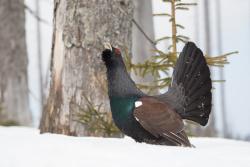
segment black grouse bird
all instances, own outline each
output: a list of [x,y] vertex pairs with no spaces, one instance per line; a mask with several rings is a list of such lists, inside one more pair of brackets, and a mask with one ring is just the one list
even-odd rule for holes
[[204,126],[207,124],[211,110],[211,102],[212,98],[211,89],[212,87],[210,75],[210,71],[202,52],[194,43],[188,42],[185,46],[178,59],[174,70],[171,85],[166,93],[156,96],[150,96],[145,94],[135,86],[136,85],[130,77],[127,71],[119,49],[113,47],[109,44],[105,43],[105,49],[102,54],[102,58],[107,68],[108,92],[113,119],[118,128],[125,134],[133,138],[138,142],[144,142],[152,144],[179,146],[191,146],[187,136],[184,130],[184,126],[183,119],[194,121]]

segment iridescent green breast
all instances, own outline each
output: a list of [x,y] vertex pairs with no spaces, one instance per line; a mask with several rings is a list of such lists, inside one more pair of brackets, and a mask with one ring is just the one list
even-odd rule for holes
[[114,121],[117,123],[115,124],[122,124],[128,121],[129,118],[130,120],[133,111],[135,102],[138,98],[136,97],[111,97],[110,100],[111,109]]

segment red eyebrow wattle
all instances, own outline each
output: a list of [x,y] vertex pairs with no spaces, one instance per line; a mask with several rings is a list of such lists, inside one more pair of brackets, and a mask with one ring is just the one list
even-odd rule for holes
[[120,55],[121,53],[119,49],[115,48],[115,53],[116,55]]

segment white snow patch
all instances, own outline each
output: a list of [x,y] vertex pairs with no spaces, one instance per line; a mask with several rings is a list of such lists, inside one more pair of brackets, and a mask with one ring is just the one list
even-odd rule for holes
[[191,138],[191,143],[197,147],[195,148],[174,147],[164,146],[158,146],[141,143],[137,143],[128,137],[122,139],[106,138],[84,137],[71,137],[62,135],[48,134],[40,135],[37,129],[18,127],[0,127],[0,166],[3,167],[85,167],[83,166],[90,167],[129,167],[136,166],[151,167],[155,166],[160,167],[164,167],[168,166],[175,167],[210,167],[214,166],[219,167],[234,167],[238,166],[243,167],[250,167],[250,143],[238,141],[214,138]]

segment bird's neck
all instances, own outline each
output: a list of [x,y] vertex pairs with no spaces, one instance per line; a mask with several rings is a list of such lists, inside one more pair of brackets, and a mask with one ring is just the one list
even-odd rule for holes
[[122,65],[124,64],[119,64],[119,66],[109,66],[107,69],[108,89],[108,94],[109,96],[111,109],[113,118],[117,126],[121,128],[123,127],[125,122],[131,118],[131,114],[133,110],[135,101],[140,97],[142,96],[142,92],[136,87],[136,85],[127,72],[125,66]]
[[113,97],[126,97],[137,96],[139,97],[143,95],[143,94],[136,86],[136,85],[127,72],[125,67],[117,66],[119,67],[115,67],[109,68],[107,70],[108,88],[108,92],[110,99]]

